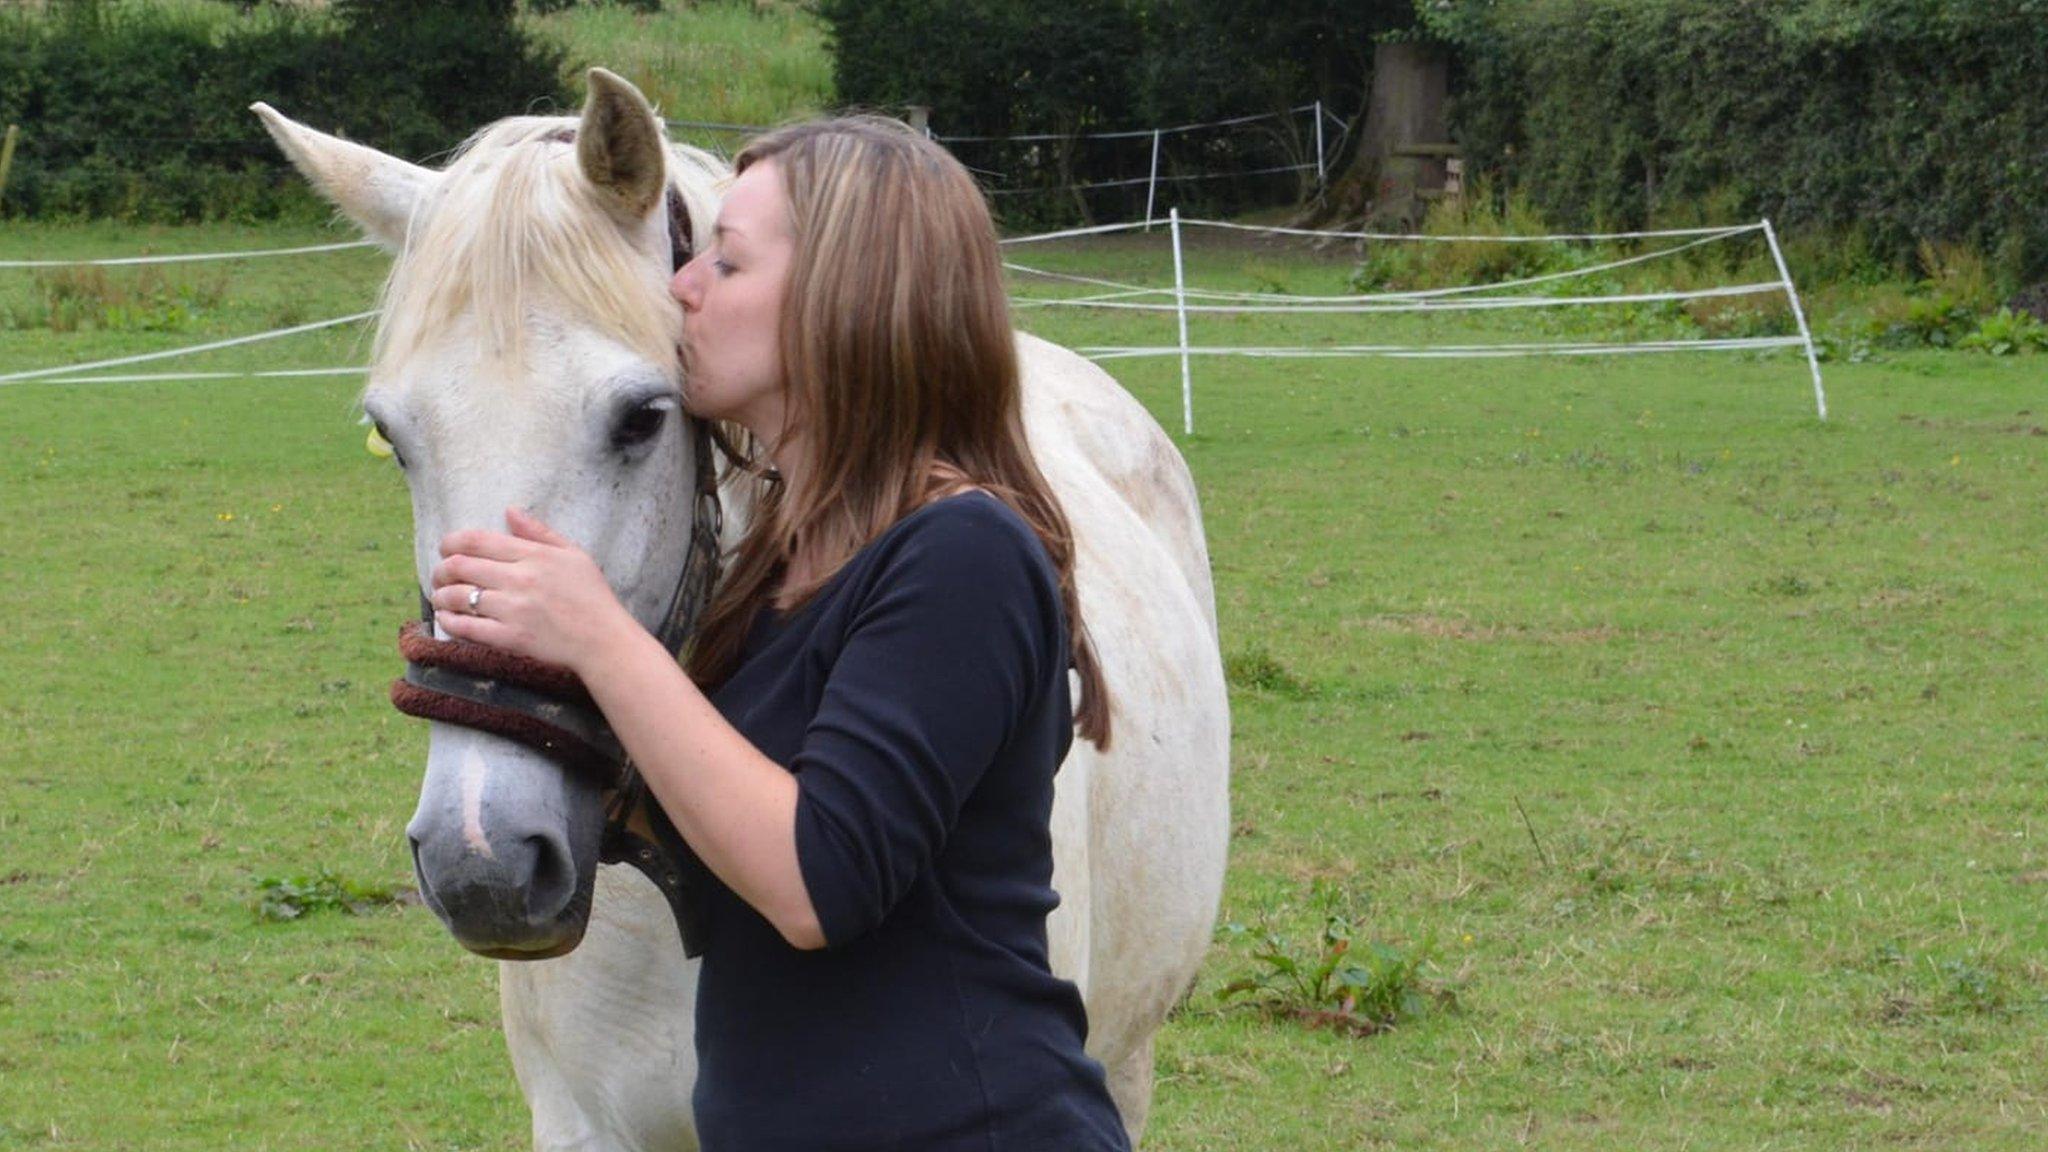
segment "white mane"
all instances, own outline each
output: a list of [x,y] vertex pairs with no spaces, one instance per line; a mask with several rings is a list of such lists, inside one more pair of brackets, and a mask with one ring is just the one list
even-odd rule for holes
[[[574,117],[513,117],[496,122],[465,141],[431,192],[417,206],[382,296],[384,317],[373,352],[373,377],[404,363],[433,335],[468,316],[487,365],[520,363],[526,330],[542,314],[553,324],[590,326],[655,363],[673,361],[681,314],[664,292],[621,290],[649,278],[647,259],[606,210],[577,166]],[[721,161],[696,148],[671,144],[670,184],[680,192],[699,235],[708,233],[721,183],[731,172]],[[520,372],[492,373],[515,380]]]

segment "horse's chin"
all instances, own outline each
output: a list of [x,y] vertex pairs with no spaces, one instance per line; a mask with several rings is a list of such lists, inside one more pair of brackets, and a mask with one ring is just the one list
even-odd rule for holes
[[563,930],[551,940],[539,939],[526,943],[511,944],[501,941],[470,941],[457,936],[458,943],[469,951],[485,958],[503,961],[534,961],[555,959],[570,954],[581,944],[588,924],[588,916],[584,915],[572,925],[562,925]]
[[499,948],[469,948],[473,953],[487,959],[517,962],[551,960],[570,954],[581,941],[580,933],[575,940],[553,948],[535,951]]

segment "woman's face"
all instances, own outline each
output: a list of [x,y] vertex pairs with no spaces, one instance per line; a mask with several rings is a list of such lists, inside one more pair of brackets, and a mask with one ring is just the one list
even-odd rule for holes
[[773,449],[784,433],[785,398],[782,393],[778,328],[795,243],[780,171],[771,159],[756,162],[734,180],[724,198],[711,243],[675,274],[669,289],[684,311],[685,402],[695,416],[736,421]]

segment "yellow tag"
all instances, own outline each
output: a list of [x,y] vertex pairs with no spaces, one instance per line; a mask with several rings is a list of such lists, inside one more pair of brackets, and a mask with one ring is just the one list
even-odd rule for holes
[[393,447],[381,434],[374,425],[369,428],[366,440],[366,449],[371,455],[381,458],[391,458],[394,454]]

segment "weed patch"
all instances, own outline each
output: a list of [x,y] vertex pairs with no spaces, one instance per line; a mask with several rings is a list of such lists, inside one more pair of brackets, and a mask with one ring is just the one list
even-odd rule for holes
[[1803,598],[1819,591],[1819,585],[1796,573],[1782,573],[1753,583],[1750,589],[1760,596],[1775,598]]
[[1946,1018],[2003,1017],[2048,1006],[2048,998],[2008,972],[1994,957],[1978,954],[1945,958],[1927,953],[1913,955],[1894,942],[1881,945],[1873,952],[1873,965],[1891,977],[1880,998],[1876,1016],[1883,1024],[1906,1025]]
[[1996,312],[1983,318],[1975,330],[1960,340],[1958,347],[2000,356],[2037,351],[2048,351],[2048,325],[2027,312],[2001,308]]
[[[1270,1017],[1359,1036],[1372,1035],[1425,1015],[1433,1008],[1455,1008],[1456,994],[1437,974],[1433,939],[1404,948],[1384,941],[1359,941],[1357,927],[1347,915],[1329,914],[1316,940],[1301,945],[1270,929],[1258,934],[1253,959],[1257,967],[1253,974],[1231,981],[1217,992],[1219,1000],[1240,1002]],[[1254,930],[1234,922],[1225,926],[1230,934],[1250,936]]]
[[220,304],[226,292],[226,273],[174,279],[153,265],[128,274],[111,274],[104,268],[87,266],[36,273],[30,296],[0,305],[0,328],[20,330],[43,329],[61,334],[87,329],[103,331],[179,332],[189,328],[196,317]]
[[1231,653],[1225,660],[1226,680],[1230,687],[1240,690],[1255,690],[1297,700],[1313,699],[1320,693],[1314,683],[1292,672],[1263,646]]
[[355,915],[377,908],[407,903],[413,894],[406,887],[347,879],[323,868],[310,877],[302,875],[287,878],[267,877],[257,879],[259,898],[256,909],[259,919],[276,922],[293,921],[315,912],[334,911]]

